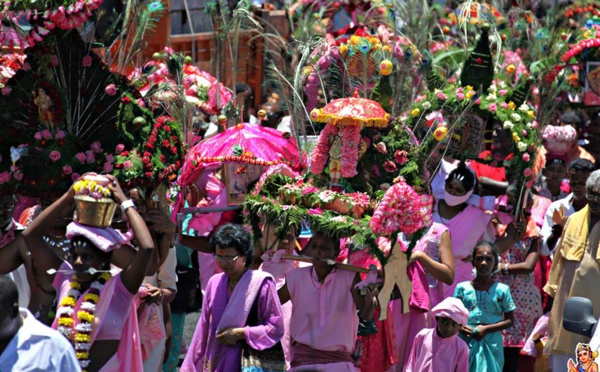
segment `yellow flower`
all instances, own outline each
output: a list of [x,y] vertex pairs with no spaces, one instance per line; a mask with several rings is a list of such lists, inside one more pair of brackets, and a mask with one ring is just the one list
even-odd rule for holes
[[80,343],[87,343],[91,341],[91,339],[90,335],[78,333],[76,335],[75,333],[74,341]]
[[81,311],[77,312],[77,318],[82,321],[88,322],[89,323],[93,323],[94,319],[95,319],[94,315],[91,314],[85,311]]
[[464,90],[468,91],[472,91],[473,89],[473,87],[469,85],[468,84],[465,88],[464,86]]
[[95,294],[89,293],[85,295],[84,300],[85,301],[89,301],[95,303],[93,304],[97,304],[99,300],[99,296]]
[[591,30],[586,30],[583,35],[584,38],[589,39],[592,35]]
[[341,44],[339,48],[341,55],[345,57],[347,55],[348,49],[348,45],[346,44]]
[[510,74],[513,74],[515,72],[516,68],[514,64],[510,64],[506,67],[506,71]]
[[71,327],[73,324],[73,319],[69,317],[60,317],[58,320],[58,325],[60,326]]
[[76,356],[78,360],[80,360],[85,359],[85,360],[89,359],[89,352],[76,352]]
[[103,279],[106,282],[111,278],[111,274],[108,272],[104,272],[106,273],[102,273],[99,275],[99,279]]
[[[305,76],[309,76],[313,71],[313,67],[311,66],[307,66],[303,68],[303,75]],[[340,53],[342,49],[340,46]],[[346,49],[347,51],[347,46]]]
[[411,113],[412,116],[415,117],[419,115],[420,111],[418,108],[416,108],[412,110]]
[[529,110],[527,113],[530,118],[533,118],[535,115],[533,110]]
[[516,106],[514,102],[512,101],[511,100],[508,104],[508,107],[512,110],[514,110]]
[[388,45],[384,45],[386,46],[383,46],[382,50],[384,51],[382,52],[390,53],[392,52],[392,48]]
[[72,297],[68,296],[64,298],[63,298],[61,302],[61,306],[65,306],[74,307],[76,303],[75,299]]
[[351,45],[355,46],[359,44],[362,40],[362,38],[356,35],[352,35],[349,40],[348,43]]
[[81,285],[77,282],[75,281],[71,281],[69,285],[71,289],[75,289],[79,290],[81,289]]
[[464,93],[466,98],[469,99],[473,96],[474,96],[475,92],[472,90],[467,91],[466,93]]
[[516,143],[517,142],[521,139],[520,138],[517,134],[518,133],[513,133],[513,139]]

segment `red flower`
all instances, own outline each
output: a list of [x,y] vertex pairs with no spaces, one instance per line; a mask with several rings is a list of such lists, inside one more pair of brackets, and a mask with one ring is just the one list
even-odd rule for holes
[[153,149],[155,148],[154,143],[149,142],[146,144],[146,148]]
[[150,163],[150,158],[146,157],[143,157],[142,160],[143,163],[146,164]]
[[169,126],[164,126],[164,131],[166,132],[170,132],[171,130]]
[[131,98],[130,100],[129,96],[125,96],[121,99],[122,103],[127,104],[129,104],[131,102]]
[[167,148],[171,147],[170,146],[170,144],[169,140],[165,139],[162,142],[162,147]]
[[165,155],[161,154],[160,157],[160,161],[164,163],[166,162],[166,158]]
[[120,153],[120,156],[125,157],[129,155],[129,152],[128,151],[124,151]]
[[152,155],[150,152],[146,151],[144,151],[143,156],[146,157],[151,157]]
[[399,165],[403,165],[404,164],[408,161],[408,155],[406,151],[402,150],[397,150],[394,155],[395,160]]
[[117,169],[121,169],[123,166],[123,164],[121,163],[117,163],[116,165],[115,163],[115,168]]
[[179,168],[181,165],[180,161],[178,159],[175,163],[175,167]]
[[146,172],[144,173],[145,177],[150,178],[152,178],[153,174],[152,172]]
[[383,166],[386,171],[392,173],[397,171],[397,167],[395,163],[391,161],[387,161],[383,163]]
[[177,148],[173,146],[171,146],[170,150],[172,154],[176,155],[177,153]]

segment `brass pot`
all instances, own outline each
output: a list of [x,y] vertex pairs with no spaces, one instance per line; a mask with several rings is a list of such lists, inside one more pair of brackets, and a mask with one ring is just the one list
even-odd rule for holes
[[107,227],[111,225],[113,216],[115,212],[117,205],[112,199],[106,198],[97,199],[87,196],[74,196],[75,201],[76,215],[75,219],[78,223],[89,226],[101,228]]

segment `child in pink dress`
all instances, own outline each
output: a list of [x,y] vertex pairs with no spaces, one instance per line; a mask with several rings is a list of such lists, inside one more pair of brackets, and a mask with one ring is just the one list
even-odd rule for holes
[[469,353],[467,344],[457,336],[460,327],[466,325],[469,315],[468,311],[460,300],[451,297],[445,299],[431,310],[437,321],[437,327],[432,329],[424,329],[415,337],[411,353],[404,370],[406,372],[427,372],[446,371],[469,372]]

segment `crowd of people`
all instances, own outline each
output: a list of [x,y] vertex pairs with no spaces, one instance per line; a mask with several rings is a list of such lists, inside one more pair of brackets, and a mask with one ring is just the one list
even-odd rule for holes
[[[281,43],[281,61],[267,60],[281,77],[265,84],[260,108],[249,85],[238,82],[230,90],[193,64],[195,59],[166,48],[125,78],[111,60],[112,51],[142,46],[121,32],[118,43],[97,54],[90,50],[112,38],[101,33],[85,37],[93,27],[107,23],[103,16],[120,13],[121,2],[77,1],[69,6],[43,3],[35,12],[6,1],[0,40],[13,48],[19,36],[4,30],[21,18],[31,21],[25,56],[1,85],[0,101],[5,103],[7,127],[0,142],[0,372],[35,371],[169,372],[350,371],[373,372],[497,372],[598,371],[597,352],[585,336],[567,331],[562,324],[567,299],[576,296],[590,299],[600,317],[600,296],[594,286],[600,279],[600,135],[600,111],[589,101],[594,95],[567,81],[600,76],[600,69],[583,75],[580,65],[563,65],[600,44],[600,26],[541,23],[549,4],[536,2],[510,7],[505,17],[491,6],[482,17],[449,0],[447,9],[425,2],[420,6],[436,27],[402,15],[410,1],[228,1],[229,9],[210,8],[214,19],[245,33],[254,10],[287,6],[290,36]],[[538,41],[548,39],[543,26],[562,32],[560,47],[551,53]],[[147,13],[163,11],[162,2],[130,5]],[[521,46],[511,50],[519,41],[556,59],[545,60]],[[155,22],[149,20],[134,33],[138,37]],[[465,54],[464,65],[459,69],[452,57]],[[195,329],[191,341],[183,337],[186,326]],[[316,135],[300,146],[299,133]],[[200,312],[197,324],[190,324],[188,314]],[[470,55],[465,45],[477,39]],[[279,72],[277,63],[291,64]],[[98,9],[98,20],[87,20]],[[282,76],[293,72],[293,83]]]
[[[306,244],[299,244],[299,231],[289,231],[273,251],[257,252],[249,231],[234,213],[218,212],[187,217],[181,232],[163,210],[153,208],[136,189],[125,193],[113,176],[107,176],[112,197],[121,208],[114,221],[127,220],[131,230],[124,232],[117,227],[93,228],[73,220],[74,188],[42,208],[33,205],[23,209],[23,201],[14,206],[15,237],[0,252],[0,271],[10,277],[2,277],[0,370],[16,371],[42,367],[48,370],[176,371],[179,354],[184,347],[182,371],[250,371],[254,360],[268,361],[274,370],[311,371],[443,371],[535,371],[546,359],[553,371],[563,370],[571,358],[583,362],[575,352],[586,339],[561,328],[565,300],[574,295],[597,299],[594,288],[600,272],[597,249],[600,209],[600,174],[591,160],[581,158],[565,159],[548,153],[540,176],[541,188],[533,188],[523,199],[513,185],[505,187],[496,212],[483,211],[473,200],[486,195],[484,183],[491,170],[503,172],[501,168],[486,165],[487,171],[447,159],[442,191],[433,208],[433,223],[419,240],[409,260],[409,271],[419,265],[426,276],[428,304],[403,312],[399,295],[393,295],[386,321],[377,321],[379,284],[371,283],[360,291],[361,275],[329,264],[340,255],[344,241],[315,230]],[[176,270],[183,262],[197,272],[203,295],[200,316],[191,345],[183,345],[181,334],[186,314],[171,313],[169,304],[178,292]],[[216,190],[203,190],[205,197],[218,202],[223,186],[218,166],[208,172]],[[307,264],[286,259],[290,254],[311,258]],[[502,132],[496,130],[491,152],[496,153]],[[361,334],[359,329],[372,322],[378,330]],[[190,251],[198,251],[198,265],[191,265]],[[512,214],[520,200],[526,200],[516,218]],[[399,234],[398,241],[411,242],[411,235]],[[536,343],[546,345],[543,353],[536,353]],[[553,189],[560,182],[560,193]]]

